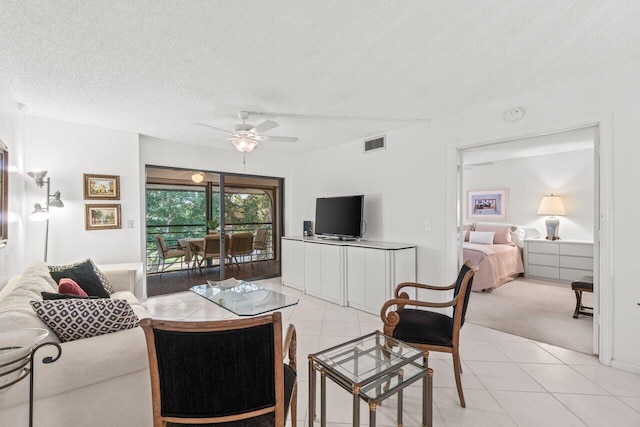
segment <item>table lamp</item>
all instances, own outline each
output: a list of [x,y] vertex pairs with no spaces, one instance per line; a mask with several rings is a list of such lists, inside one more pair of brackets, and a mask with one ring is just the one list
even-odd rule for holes
[[539,215],[546,215],[548,216],[545,222],[547,233],[546,240],[558,240],[559,219],[555,216],[564,216],[565,212],[563,202],[561,196],[551,194],[550,196],[545,196],[543,197],[537,213]]

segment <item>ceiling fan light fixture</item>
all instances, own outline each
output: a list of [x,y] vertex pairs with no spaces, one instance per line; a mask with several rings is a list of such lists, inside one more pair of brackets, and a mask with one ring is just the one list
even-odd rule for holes
[[257,141],[246,136],[242,136],[232,140],[233,145],[240,151],[245,153],[250,152],[256,147]]

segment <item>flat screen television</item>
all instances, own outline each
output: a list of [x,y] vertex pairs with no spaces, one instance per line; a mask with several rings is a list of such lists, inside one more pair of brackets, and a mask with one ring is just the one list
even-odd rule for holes
[[320,237],[327,237],[348,238],[353,239],[362,237],[363,203],[363,195],[317,198],[316,203],[315,228],[315,233]]

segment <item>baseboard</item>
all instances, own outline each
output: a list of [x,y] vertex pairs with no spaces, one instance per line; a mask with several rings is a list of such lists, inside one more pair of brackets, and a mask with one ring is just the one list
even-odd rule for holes
[[615,368],[636,374],[640,374],[640,366],[635,365],[623,362],[616,360],[612,360],[611,362],[611,366]]

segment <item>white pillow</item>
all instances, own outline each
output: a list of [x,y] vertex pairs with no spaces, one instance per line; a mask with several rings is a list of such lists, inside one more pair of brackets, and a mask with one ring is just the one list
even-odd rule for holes
[[482,232],[470,231],[469,243],[485,244],[489,245],[493,244],[495,232]]

